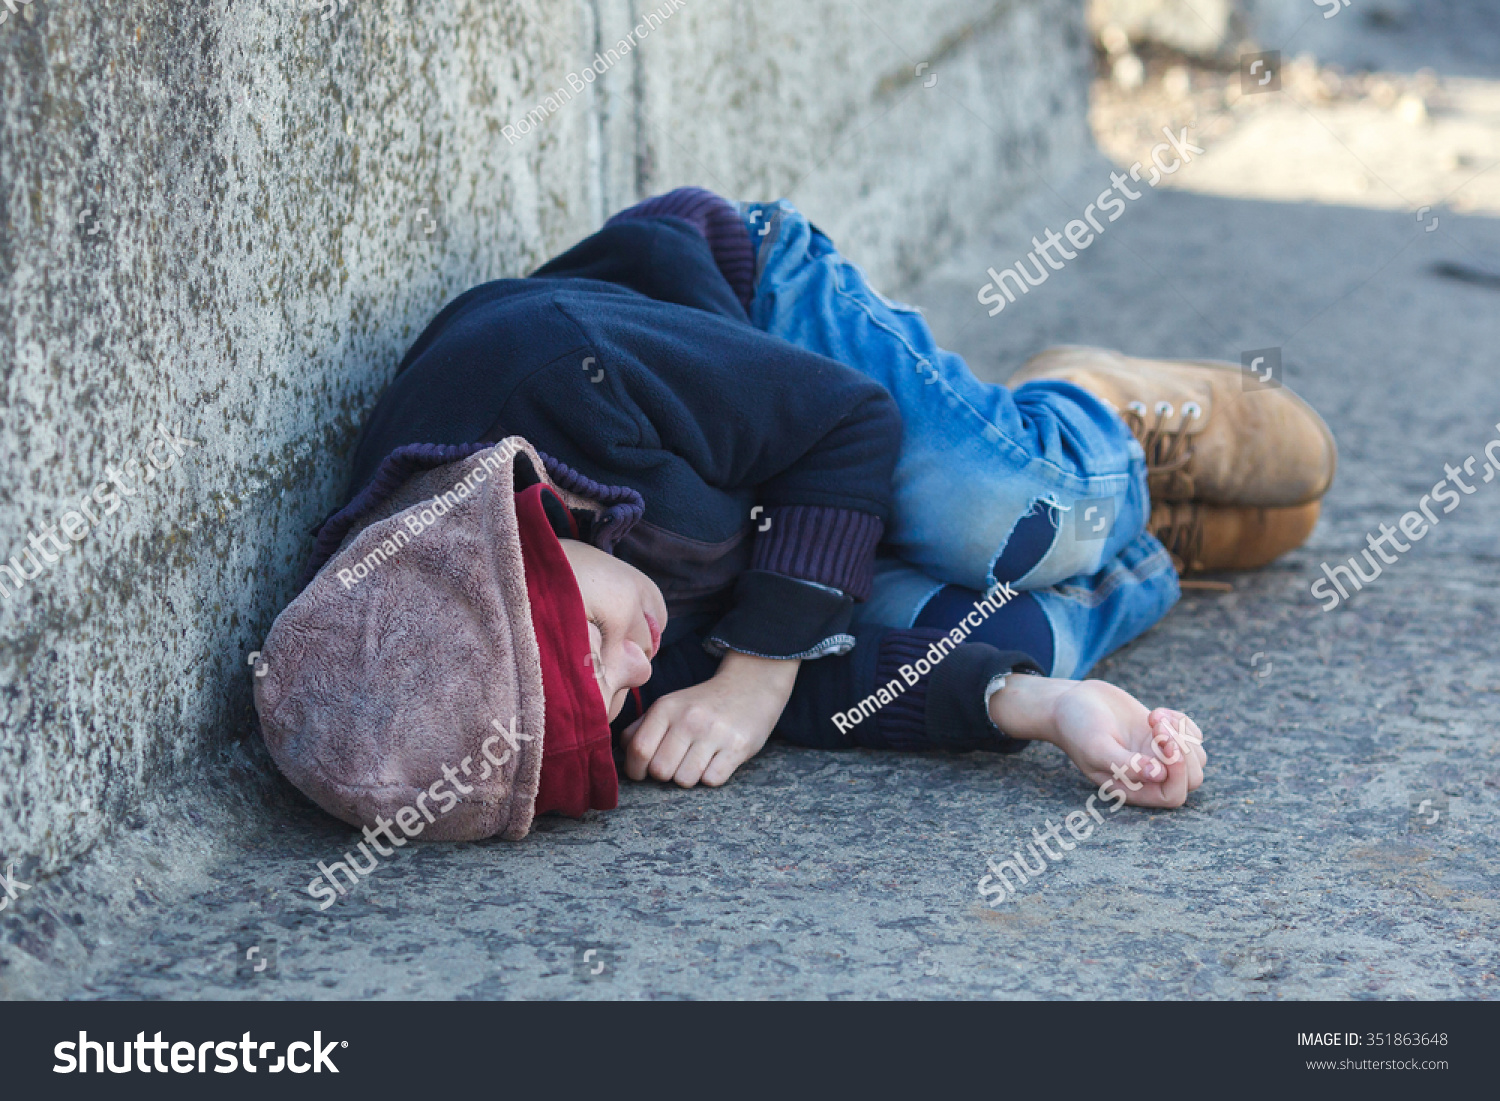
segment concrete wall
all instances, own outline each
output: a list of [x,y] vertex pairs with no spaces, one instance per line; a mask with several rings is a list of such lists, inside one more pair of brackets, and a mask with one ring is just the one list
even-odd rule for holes
[[[35,1],[0,24],[0,558],[41,573],[0,604],[0,858],[43,877],[87,850],[142,804],[215,778],[244,786],[267,773],[250,710],[248,657],[292,591],[316,524],[337,501],[355,434],[407,344],[445,300],[478,281],[523,274],[637,197],[693,182],[746,198],[789,195],[887,285],[921,269],[1020,193],[1062,176],[1087,145],[1082,0],[690,0],[566,103],[545,99],[666,0],[346,0],[187,3]],[[159,424],[195,444],[153,444]],[[148,454],[168,466],[146,480]]]

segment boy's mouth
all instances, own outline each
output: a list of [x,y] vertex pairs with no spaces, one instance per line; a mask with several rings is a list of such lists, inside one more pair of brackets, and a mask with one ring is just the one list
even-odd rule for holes
[[651,637],[651,651],[648,656],[648,660],[654,659],[660,647],[661,629],[655,618],[650,613],[642,611]]

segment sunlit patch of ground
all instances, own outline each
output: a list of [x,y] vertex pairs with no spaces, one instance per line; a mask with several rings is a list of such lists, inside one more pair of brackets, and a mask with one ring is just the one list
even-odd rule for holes
[[1190,138],[1206,153],[1162,181],[1164,186],[1230,197],[1278,201],[1307,201],[1418,212],[1423,207],[1473,214],[1500,214],[1500,81],[1443,77],[1426,69],[1413,73],[1346,73],[1318,63],[1310,54],[1284,61],[1281,90],[1244,94],[1239,73],[1177,56],[1147,56],[1142,64],[1130,58],[1120,67],[1104,56],[1093,88],[1091,121],[1099,147],[1121,166],[1148,161],[1150,148],[1163,139],[1162,126],[1189,127]]

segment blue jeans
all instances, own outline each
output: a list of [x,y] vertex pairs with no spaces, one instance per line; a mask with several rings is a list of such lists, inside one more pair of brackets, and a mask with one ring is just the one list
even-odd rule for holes
[[1138,636],[1163,616],[1178,599],[1180,587],[1168,553],[1144,528],[1149,510],[1144,453],[1122,420],[1102,401],[1068,382],[1037,380],[1012,390],[977,380],[959,355],[939,349],[920,311],[885,299],[790,202],[739,204],[756,249],[755,291],[749,318],[758,328],[857,369],[889,390],[902,412],[904,435],[895,473],[895,508],[871,599],[858,607],[856,623],[909,629],[936,598],[952,606],[959,591],[972,592],[974,598],[1003,581],[1035,600],[1051,629],[1052,676],[1081,677],[1104,656]]

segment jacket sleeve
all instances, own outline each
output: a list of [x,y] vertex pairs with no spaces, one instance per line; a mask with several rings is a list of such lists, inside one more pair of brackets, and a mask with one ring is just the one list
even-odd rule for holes
[[951,650],[925,673],[919,673],[916,663],[945,633],[938,631],[874,628],[857,631],[858,647],[849,657],[799,670],[798,683],[775,731],[781,739],[803,746],[828,749],[856,747],[905,751],[987,751],[1013,754],[1030,743],[1010,737],[989,719],[988,698],[1001,677],[1015,672],[1046,675],[1030,654],[971,640]]
[[[804,666],[774,732],[781,741],[816,749],[868,748],[915,752],[930,751],[1015,753],[1030,743],[1009,736],[989,721],[988,696],[997,678],[1015,672],[1046,675],[1030,654],[971,641],[956,648],[926,674],[917,675],[914,662],[945,635],[942,631],[860,628],[854,632],[858,645],[849,653]],[[699,636],[691,635],[664,649],[654,662],[653,677],[641,691],[646,708],[662,696],[707,679],[714,672],[714,662],[699,644]],[[631,702],[614,723],[621,730],[639,716]]]

